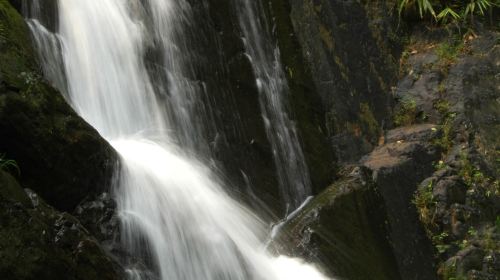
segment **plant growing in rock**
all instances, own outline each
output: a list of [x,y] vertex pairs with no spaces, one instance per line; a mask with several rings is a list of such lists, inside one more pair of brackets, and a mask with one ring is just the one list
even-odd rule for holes
[[9,159],[6,158],[5,154],[0,154],[0,170],[1,170],[7,171],[16,170],[19,175],[20,171],[16,161]]
[[436,53],[441,60],[446,62],[447,63],[453,63],[456,59],[459,53],[463,50],[464,46],[463,44],[464,43],[459,40],[455,40],[453,43],[445,42],[439,45],[436,49]]
[[31,93],[39,86],[40,78],[36,73],[32,72],[21,72],[19,76],[20,78],[24,79],[24,82],[26,86],[26,93],[30,94]]
[[401,101],[400,106],[397,110],[394,117],[394,122],[396,126],[399,126],[410,125],[414,123],[417,117],[417,105],[415,100],[411,98],[403,98]]
[[451,246],[449,244],[445,244],[447,243],[447,239],[449,236],[449,234],[445,232],[443,232],[439,234],[432,237],[432,241],[435,245],[436,248],[440,254],[442,254],[446,252]]
[[433,192],[433,186],[434,182],[431,180],[426,186],[418,191],[415,196],[413,202],[417,208],[419,212],[420,216],[420,220],[423,224],[428,225],[433,224],[434,208],[434,204],[436,203],[434,199]]
[[429,17],[433,18],[436,22],[444,24],[450,22],[468,21],[473,22],[475,16],[483,17],[492,9],[500,6],[500,0],[473,0],[465,1],[449,0],[445,1],[429,0],[398,0],[397,6],[400,17],[401,17],[404,11],[412,9],[418,10],[419,16],[422,18]]
[[453,124],[456,117],[456,113],[447,113],[444,117],[443,123],[442,124],[441,131],[442,133],[440,138],[433,140],[434,144],[441,148],[444,154],[446,154],[450,149],[453,145],[453,134],[454,136]]

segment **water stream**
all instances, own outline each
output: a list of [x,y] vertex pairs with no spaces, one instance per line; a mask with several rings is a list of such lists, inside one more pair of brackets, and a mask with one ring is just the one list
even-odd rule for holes
[[[73,108],[105,137],[120,154],[122,162],[114,192],[122,222],[123,245],[133,255],[150,257],[155,276],[163,280],[219,280],[262,279],[267,280],[326,279],[316,268],[301,261],[283,256],[272,256],[266,252],[263,245],[268,229],[260,219],[225,193],[224,188],[217,175],[193,155],[194,146],[201,138],[194,108],[198,87],[186,77],[190,67],[183,56],[182,25],[190,20],[189,5],[185,0],[160,0],[138,1],[108,0],[63,0],[58,3],[59,26],[56,34],[51,34],[36,18],[29,21],[41,55],[45,60],[45,73],[66,95]],[[156,92],[155,81],[148,73],[144,60],[146,46],[156,43],[162,51],[162,62],[168,86],[163,88],[166,92]],[[150,279],[132,266],[128,268],[130,279]],[[168,97],[166,101],[157,99],[160,94]],[[59,64],[65,70],[57,72]]]
[[259,100],[266,131],[272,150],[279,181],[281,195],[287,206],[287,212],[291,212],[302,204],[311,193],[311,183],[306,162],[295,126],[288,113],[288,97],[290,93],[286,77],[282,67],[279,49],[272,39],[269,27],[261,1],[251,0],[236,0],[235,5],[239,15],[240,26],[243,32],[245,47],[253,67],[259,92]]

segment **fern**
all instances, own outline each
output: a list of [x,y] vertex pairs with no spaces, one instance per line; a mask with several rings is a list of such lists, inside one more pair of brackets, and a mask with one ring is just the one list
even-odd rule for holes
[[494,3],[493,3],[489,0],[471,0],[466,6],[464,14],[465,19],[469,14],[471,18],[471,22],[473,19],[474,13],[478,12],[480,15],[484,16],[486,10],[490,9],[491,8],[496,4]]
[[4,171],[12,170],[12,169],[16,170],[18,174],[20,174],[20,170],[16,161],[10,159],[6,159],[4,154],[0,154],[0,170],[6,170]]
[[437,20],[443,23],[446,23],[451,16],[452,20],[456,21],[460,20],[461,16],[457,13],[451,8],[449,7],[447,7],[441,11],[436,17]]
[[423,18],[427,15],[432,16],[437,22],[446,23],[449,21],[456,22],[470,18],[470,22],[474,21],[474,15],[486,16],[485,15],[487,11],[500,6],[500,0],[469,0],[465,1],[451,0],[398,0],[398,10],[400,18],[404,11],[412,8],[416,8],[421,18]]
[[424,17],[424,13],[430,13],[435,19],[436,15],[436,14],[433,6],[430,0],[400,0],[400,2],[398,10],[400,15],[401,15],[403,11],[416,4],[418,8],[420,16],[422,19]]

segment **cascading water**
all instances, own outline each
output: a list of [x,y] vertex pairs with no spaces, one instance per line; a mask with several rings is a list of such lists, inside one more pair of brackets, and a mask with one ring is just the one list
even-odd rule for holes
[[260,96],[260,104],[268,138],[271,144],[275,164],[278,174],[281,194],[290,212],[300,206],[311,193],[311,184],[309,173],[294,122],[288,117],[287,108],[289,90],[286,78],[281,65],[279,48],[273,45],[268,25],[265,18],[263,8],[260,0],[235,0],[236,6],[239,16],[240,24],[244,37],[245,46],[253,67]]
[[[121,155],[122,162],[114,191],[123,225],[122,230],[124,246],[133,255],[139,257],[147,255],[158,278],[171,280],[304,279],[326,279],[314,267],[284,256],[274,257],[265,252],[262,243],[267,230],[258,218],[227,195],[216,175],[184,150],[190,146],[183,137],[176,137],[174,127],[183,126],[190,135],[196,135],[196,128],[188,132],[191,111],[184,105],[191,103],[181,98],[193,98],[188,89],[182,88],[185,84],[183,62],[178,56],[182,55],[182,48],[176,40],[180,27],[173,28],[170,24],[183,24],[175,17],[184,17],[188,14],[177,12],[187,7],[187,2],[179,0],[124,1],[120,0],[59,0],[59,29],[57,35],[51,34],[34,21],[29,22],[43,56],[49,54],[46,61],[60,57],[64,64],[64,77],[58,77],[67,81],[67,97],[76,111],[99,131]],[[149,36],[161,36],[165,68],[169,84],[170,94],[176,94],[178,106],[164,106],[156,96],[154,81],[149,75],[143,60]],[[146,13],[153,12],[153,32],[137,10],[139,5]],[[150,279],[130,266],[130,279]],[[47,37],[60,39],[60,44],[53,44]],[[53,61],[45,67],[55,67],[59,61]],[[163,108],[180,111],[167,113]],[[59,48],[62,52],[61,56],[54,55]]]

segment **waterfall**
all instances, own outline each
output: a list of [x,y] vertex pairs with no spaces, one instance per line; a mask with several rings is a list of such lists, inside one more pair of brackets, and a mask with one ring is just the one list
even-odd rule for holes
[[[59,79],[67,82],[53,82],[63,90],[72,107],[108,140],[121,156],[121,163],[114,191],[122,224],[123,247],[136,257],[147,257],[157,278],[164,280],[221,280],[260,279],[264,280],[327,279],[313,267],[300,260],[282,256],[272,256],[265,251],[263,244],[267,231],[263,222],[250,211],[227,195],[218,176],[193,155],[193,141],[201,137],[193,105],[198,89],[189,79],[190,66],[182,55],[185,51],[182,39],[183,24],[190,21],[189,4],[182,0],[125,1],[121,0],[63,0],[58,3],[59,26],[56,34],[52,34],[35,19],[29,21],[41,54],[46,61],[48,79]],[[167,81],[167,87],[157,87],[144,62],[146,48],[153,45],[162,50],[162,68]],[[128,266],[129,279],[154,279],[133,266]],[[62,62],[64,73],[53,71]],[[157,96],[168,96],[166,101]]]
[[281,64],[279,48],[274,45],[260,0],[237,0],[235,5],[239,15],[240,25],[243,32],[245,47],[252,64],[256,78],[256,82],[259,92],[259,98],[262,115],[265,124],[267,136],[271,144],[275,165],[277,170],[281,194],[290,212],[301,205],[311,193],[311,184],[309,173],[294,122],[288,117],[288,101],[289,89],[286,77]]

